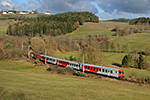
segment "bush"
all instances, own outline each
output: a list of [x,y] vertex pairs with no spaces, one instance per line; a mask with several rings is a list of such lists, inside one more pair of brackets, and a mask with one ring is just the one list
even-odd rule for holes
[[13,48],[13,46],[9,43],[7,43],[4,48],[4,49]]
[[6,50],[6,53],[7,59],[20,59],[22,57],[23,53],[21,49],[8,49],[10,50]]
[[98,65],[100,64],[104,64],[108,63],[107,57],[105,56],[104,55],[102,52],[90,46],[88,47],[84,47],[86,48],[82,49],[82,52],[78,55],[77,60],[78,62],[82,62],[83,60],[83,53],[84,55],[84,62],[86,63]]

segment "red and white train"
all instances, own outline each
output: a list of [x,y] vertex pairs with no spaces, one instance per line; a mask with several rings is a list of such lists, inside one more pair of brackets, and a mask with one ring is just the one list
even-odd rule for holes
[[44,54],[34,53],[34,58],[39,58],[39,60],[44,61],[46,60],[47,63],[51,63],[52,64],[61,66],[66,67],[70,67],[77,70],[81,70],[81,71],[93,73],[107,76],[112,77],[119,78],[123,78],[124,76],[124,71],[121,69],[112,68],[108,67],[101,66],[89,64],[85,64],[77,62],[66,60],[53,57],[42,55]]

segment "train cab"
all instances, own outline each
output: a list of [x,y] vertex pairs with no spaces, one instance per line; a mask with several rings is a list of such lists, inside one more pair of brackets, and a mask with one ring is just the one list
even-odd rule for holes
[[118,76],[119,78],[123,78],[124,76],[124,71],[122,70],[118,70]]

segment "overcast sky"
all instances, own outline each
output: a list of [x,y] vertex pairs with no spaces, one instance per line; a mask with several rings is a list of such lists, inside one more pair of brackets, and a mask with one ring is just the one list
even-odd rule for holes
[[52,15],[53,14],[60,13],[71,11],[88,11],[94,13],[99,16],[99,19],[104,20],[108,19],[121,18],[130,18],[145,17],[149,17],[150,15],[150,0],[0,0],[0,10],[24,10],[31,11],[37,9],[39,13],[40,12],[50,11]]

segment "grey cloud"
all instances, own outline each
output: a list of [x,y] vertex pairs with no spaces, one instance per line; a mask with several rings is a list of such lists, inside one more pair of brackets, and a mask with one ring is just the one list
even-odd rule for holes
[[131,19],[141,17],[149,17],[150,15],[150,14],[143,14],[135,13],[121,12],[117,12],[116,10],[112,13],[106,12],[98,13],[97,16],[101,16],[98,18],[101,20],[108,20],[113,19],[124,18]]
[[100,8],[101,9],[102,9],[106,12],[113,13],[114,10],[117,10],[117,12],[121,12],[136,13],[150,13],[150,0],[29,0],[29,3],[24,4],[24,7],[27,9],[37,9],[42,12],[44,12],[46,10],[50,10],[52,14],[53,13],[59,13],[67,11],[89,11],[94,13],[98,13],[98,9],[93,5],[90,4],[90,2],[94,2],[98,4]]
[[48,10],[52,13],[59,13],[67,11],[89,11],[94,13],[98,13],[97,7],[96,9],[95,6],[88,3],[89,2],[86,2],[90,0],[37,0],[39,1],[35,0],[30,0],[30,2],[28,4],[26,3],[23,4],[26,9],[37,9],[38,11],[45,12],[47,10]]
[[93,0],[100,3],[98,3],[98,4],[100,8],[101,8],[106,12],[112,13],[114,10],[118,10],[116,11],[121,12],[136,13],[149,13],[150,11],[150,5],[149,7],[150,3],[150,0]]

